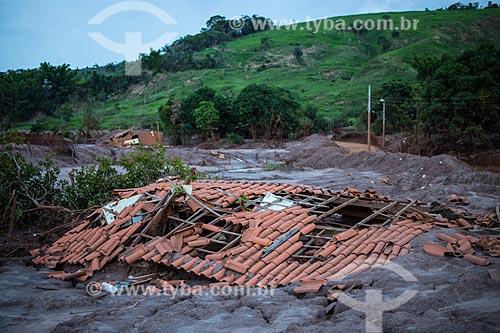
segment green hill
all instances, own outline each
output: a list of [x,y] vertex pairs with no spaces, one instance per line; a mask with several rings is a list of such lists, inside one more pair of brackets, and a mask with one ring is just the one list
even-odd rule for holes
[[[229,42],[223,46],[211,48],[195,53],[193,57],[202,57],[212,53],[222,60],[223,67],[214,69],[193,70],[157,75],[131,87],[128,92],[94,105],[95,112],[102,121],[102,128],[122,128],[134,125],[150,126],[156,124],[158,107],[171,97],[182,98],[202,86],[208,86],[227,96],[235,96],[245,86],[252,83],[263,83],[289,89],[303,105],[310,103],[323,110],[330,110],[334,102],[336,116],[346,119],[356,119],[366,107],[367,85],[371,83],[374,99],[383,98],[376,93],[383,83],[397,80],[416,81],[416,72],[410,64],[415,55],[426,55],[439,56],[446,53],[456,55],[486,40],[500,45],[500,9],[382,13],[331,18],[331,20],[345,20],[348,26],[356,19],[367,20],[392,19],[397,28],[402,17],[419,21],[416,30],[400,31],[383,31],[371,30],[361,34],[350,31],[325,30],[323,24],[317,33],[307,30],[307,23],[300,23],[294,31],[285,29],[263,31]],[[302,65],[294,57],[294,51],[297,47],[303,51]],[[270,38],[270,47],[264,48],[260,40],[264,37]],[[78,121],[75,116],[71,123],[76,126]]]

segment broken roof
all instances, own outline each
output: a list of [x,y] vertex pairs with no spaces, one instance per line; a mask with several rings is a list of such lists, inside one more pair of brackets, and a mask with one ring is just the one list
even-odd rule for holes
[[[166,179],[141,188],[116,190],[117,201],[97,210],[51,245],[33,251],[34,263],[54,268],[67,263],[80,267],[76,272],[58,272],[50,275],[61,279],[75,278],[83,281],[115,259],[130,265],[142,260],[169,266],[229,284],[264,287],[286,285],[292,282],[306,282],[304,289],[314,289],[326,280],[339,280],[348,275],[382,265],[388,260],[411,252],[411,241],[437,224],[463,227],[463,222],[431,213],[415,201],[401,202],[381,196],[372,190],[362,192],[349,188],[339,192],[306,186],[274,183],[248,182],[202,181],[186,185],[179,181]],[[497,222],[495,215],[479,217],[470,217],[467,222],[470,226],[481,225],[485,220]]]

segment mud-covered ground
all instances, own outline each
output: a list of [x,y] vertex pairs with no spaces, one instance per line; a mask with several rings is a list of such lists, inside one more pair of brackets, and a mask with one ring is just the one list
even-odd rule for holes
[[[36,270],[19,261],[0,266],[0,281],[3,291],[0,297],[0,331],[5,332],[155,332],[159,331],[176,332],[364,332],[366,327],[366,315],[359,306],[358,311],[340,302],[331,309],[325,296],[332,283],[322,288],[318,294],[295,295],[293,291],[294,285],[265,292],[219,292],[214,295],[150,296],[118,296],[103,292],[97,297],[89,296],[83,284],[72,285],[71,283],[47,278],[47,269]],[[488,270],[498,269],[500,258],[490,258],[492,265],[486,267],[476,266],[460,258],[434,257],[423,252],[422,245],[427,240],[437,242],[435,230],[417,238],[413,243],[414,253],[396,258],[393,265],[386,266],[350,276],[347,281],[360,280],[364,286],[346,293],[352,299],[372,306],[371,310],[384,307],[391,308],[383,313],[381,322],[384,332],[490,332],[500,331],[500,282],[489,278]],[[373,292],[382,296],[382,305],[373,296]]]
[[[215,295],[166,297],[162,296],[114,296],[103,292],[97,298],[87,295],[84,284],[75,284],[47,278],[47,269],[38,270],[23,261],[0,261],[0,283],[4,289],[0,296],[0,332],[82,332],[95,331],[148,332],[157,331],[180,332],[304,332],[350,332],[365,331],[365,313],[340,303],[331,309],[325,297],[328,287],[323,287],[319,294],[295,295],[291,286],[274,290],[272,294],[246,295]],[[370,188],[397,199],[416,199],[426,202],[436,201],[449,206],[448,197],[453,193],[467,197],[472,203],[463,209],[480,212],[492,212],[500,203],[500,175],[477,170],[449,156],[421,157],[404,154],[391,154],[383,152],[361,152],[352,154],[323,137],[314,136],[300,142],[287,143],[276,149],[262,148],[241,148],[212,150],[192,148],[170,148],[167,153],[168,157],[176,156],[199,170],[212,173],[225,179],[298,183],[334,189],[352,187],[360,189]],[[402,278],[389,269],[381,268],[350,276],[347,280],[361,280],[365,286],[360,289],[354,289],[347,294],[360,302],[373,300],[376,293],[383,293],[383,301],[391,306],[406,291],[417,290],[416,295],[400,305],[383,313],[382,330],[389,332],[485,332],[500,331],[500,283],[489,276],[489,270],[499,270],[500,259],[489,257],[491,265],[485,267],[477,266],[458,258],[436,257],[424,253],[422,247],[425,241],[438,242],[435,230],[417,238],[412,244],[414,250],[411,254],[396,258],[394,262],[411,273],[415,279]],[[121,154],[127,154],[130,150],[82,145],[76,147],[76,158],[60,158],[56,161],[64,173],[79,165],[95,163],[96,156],[117,157]],[[125,274],[117,265],[92,278],[102,281],[127,277],[116,274]],[[31,161],[38,161],[49,153],[44,147],[31,147],[31,153],[21,146],[24,155]]]
[[[284,143],[275,148],[269,148],[269,144],[250,144],[237,148],[204,149],[168,147],[166,154],[166,158],[177,157],[201,171],[208,172],[222,179],[298,183],[339,190],[349,186],[362,190],[370,188],[396,199],[416,199],[426,203],[434,202],[447,203],[451,193],[466,197],[472,202],[466,209],[478,211],[492,211],[500,202],[500,174],[479,170],[453,157],[445,155],[434,156],[430,158],[400,153],[388,153],[383,151],[350,153],[347,149],[337,145],[326,136],[313,135],[301,141]],[[75,157],[55,156],[54,161],[61,169],[61,178],[67,178],[70,170],[79,166],[97,163],[97,157],[105,156],[115,160],[131,152],[130,148],[115,148],[90,145],[75,145]],[[35,163],[50,155],[49,148],[38,146],[20,146],[19,150],[27,160]]]

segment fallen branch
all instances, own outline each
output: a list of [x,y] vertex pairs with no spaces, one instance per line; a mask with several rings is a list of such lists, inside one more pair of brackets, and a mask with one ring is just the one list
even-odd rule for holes
[[14,226],[16,218],[16,213],[17,199],[16,190],[14,190],[14,191],[11,198],[10,220],[8,232],[8,238],[11,239],[13,234]]

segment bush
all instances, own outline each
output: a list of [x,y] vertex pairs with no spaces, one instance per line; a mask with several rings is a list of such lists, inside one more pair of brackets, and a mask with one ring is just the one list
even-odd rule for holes
[[[52,162],[49,158],[35,166],[26,162],[20,154],[12,151],[13,147],[11,144],[3,144],[0,153],[0,207],[2,214],[0,218],[0,225],[5,227],[8,223],[12,214],[19,220],[23,218],[28,221],[35,220],[43,220],[44,216],[43,210],[39,210],[40,206],[50,206],[57,205],[62,192],[63,182],[58,179],[60,171]],[[14,213],[11,209],[15,209]]]
[[238,145],[243,143],[243,137],[235,133],[230,133],[226,136],[226,140],[225,140],[227,144],[236,144]]
[[132,188],[144,186],[166,176],[178,176],[182,179],[196,180],[204,175],[199,173],[182,162],[179,158],[165,159],[165,146],[160,146],[149,148],[140,146],[127,157],[122,158],[117,162],[126,171],[121,175],[109,158],[98,158],[98,164],[74,169],[70,172],[70,181],[59,180],[60,171],[49,158],[35,166],[29,163],[18,153],[13,151],[13,145],[3,143],[0,152],[0,208],[3,214],[0,218],[0,227],[4,227],[8,224],[11,215],[12,203],[15,199],[16,204],[15,213],[16,221],[34,223],[42,221],[56,222],[55,217],[62,212],[70,212],[104,204],[112,199],[112,190],[119,188]]
[[72,209],[82,209],[101,204],[111,199],[113,189],[121,187],[122,180],[116,169],[112,165],[110,158],[98,158],[98,166],[85,166],[78,169],[73,169],[70,173],[71,183],[65,183],[63,192],[62,203],[63,205]]
[[141,187],[154,182],[168,174],[169,171],[166,164],[165,154],[166,149],[162,144],[151,148],[140,146],[128,156],[122,157],[118,162],[126,171],[120,178],[120,182],[119,187],[124,188]]

